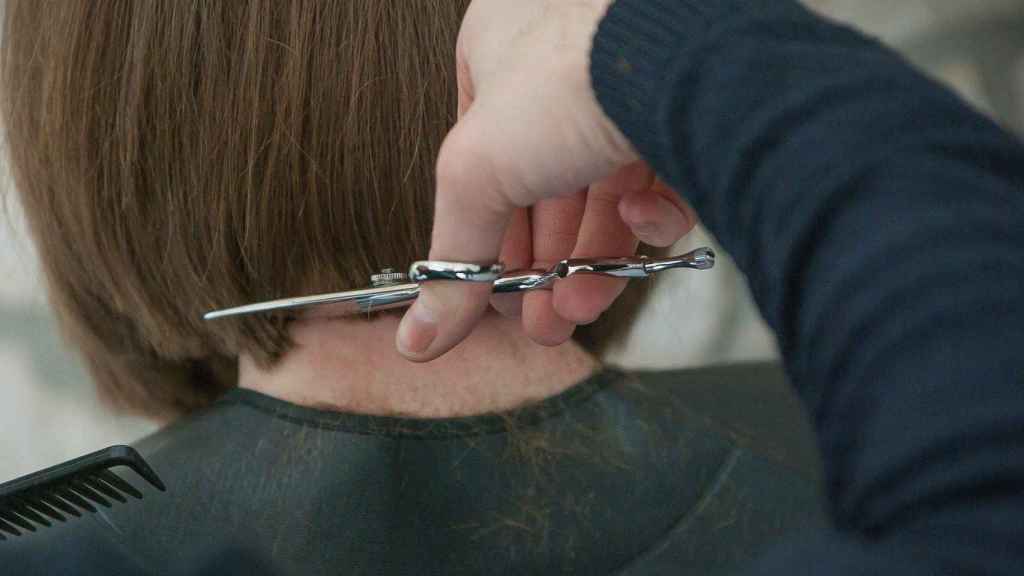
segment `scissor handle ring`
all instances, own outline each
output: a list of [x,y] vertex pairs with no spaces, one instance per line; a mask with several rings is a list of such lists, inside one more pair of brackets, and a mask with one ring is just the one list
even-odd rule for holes
[[488,265],[442,261],[416,261],[410,267],[408,277],[412,282],[419,283],[440,280],[448,280],[485,283],[491,283],[500,278],[506,268],[500,263]]

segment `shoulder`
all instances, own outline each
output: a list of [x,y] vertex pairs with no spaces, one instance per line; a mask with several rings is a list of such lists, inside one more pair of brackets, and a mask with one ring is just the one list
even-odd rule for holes
[[4,573],[25,576],[60,574],[93,575],[145,575],[150,574],[127,547],[120,544],[116,534],[110,532],[111,528],[103,524],[102,516],[87,515],[82,518],[69,520],[47,528],[39,528],[32,532],[24,533],[20,536],[8,536],[6,540],[0,542],[0,563]]
[[790,390],[783,369],[776,364],[762,363],[694,369],[623,373],[620,382],[601,394],[620,417],[619,428],[629,429],[635,419],[644,422],[636,427],[665,440],[656,450],[655,477],[647,478],[636,490],[645,490],[645,485],[667,479],[668,494],[693,488],[694,498],[676,509],[676,521],[639,557],[622,574],[676,573],[680,566],[697,566],[705,574],[730,573],[764,548],[797,531],[819,526],[825,521],[818,460],[809,424],[801,405]]
[[782,365],[773,361],[661,371],[626,371],[622,388],[626,394],[649,394],[719,430],[739,446],[755,454],[794,470],[816,482],[820,476],[820,461],[810,420],[802,403],[793,389]]

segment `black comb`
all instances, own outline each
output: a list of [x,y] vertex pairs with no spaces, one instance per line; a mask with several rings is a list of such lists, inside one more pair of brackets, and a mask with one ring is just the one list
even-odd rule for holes
[[141,500],[143,493],[109,469],[116,466],[127,466],[156,489],[166,491],[165,486],[153,470],[134,449],[128,446],[112,446],[16,479],[0,485],[0,541],[6,540],[8,536],[20,536],[24,532],[35,532],[38,526],[47,527],[52,525],[51,520],[62,522],[82,515],[83,510],[92,513],[97,511],[96,505],[109,508],[114,501],[124,503],[128,501],[125,495]]

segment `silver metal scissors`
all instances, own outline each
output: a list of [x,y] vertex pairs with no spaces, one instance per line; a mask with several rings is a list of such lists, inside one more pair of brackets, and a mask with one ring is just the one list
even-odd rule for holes
[[386,269],[370,278],[371,287],[358,290],[275,300],[213,311],[203,315],[206,320],[243,315],[286,312],[313,307],[323,307],[324,316],[337,316],[363,314],[411,305],[418,295],[421,283],[439,280],[450,280],[474,282],[492,282],[494,294],[508,294],[540,289],[550,289],[556,280],[584,274],[623,278],[643,278],[667,269],[686,269],[705,270],[714,267],[716,253],[710,248],[702,247],[683,255],[664,258],[633,257],[562,260],[548,270],[518,270],[505,273],[501,264],[485,266],[475,264],[435,261],[418,261],[411,266],[408,275]]

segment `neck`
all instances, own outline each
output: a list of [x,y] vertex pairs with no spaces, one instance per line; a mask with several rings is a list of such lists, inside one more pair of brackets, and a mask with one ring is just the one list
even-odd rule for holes
[[272,369],[261,369],[245,354],[240,359],[239,385],[295,404],[355,413],[430,418],[465,416],[507,410],[555,395],[584,379],[598,369],[598,362],[572,340],[555,348],[536,345],[523,334],[518,322],[493,314],[485,319],[468,339],[443,357],[426,364],[411,363],[397,353],[393,345],[399,319],[396,315],[381,315],[372,319],[328,318],[298,320],[293,323],[291,332],[295,345]]

